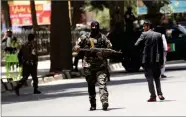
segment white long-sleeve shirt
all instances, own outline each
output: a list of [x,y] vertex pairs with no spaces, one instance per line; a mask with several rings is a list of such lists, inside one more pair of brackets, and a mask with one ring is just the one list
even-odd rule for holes
[[166,39],[164,34],[162,34],[163,44],[164,51],[168,51],[168,47]]

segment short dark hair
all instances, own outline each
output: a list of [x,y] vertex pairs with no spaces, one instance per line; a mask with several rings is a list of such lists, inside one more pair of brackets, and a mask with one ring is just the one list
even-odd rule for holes
[[35,35],[33,34],[29,34],[28,37],[28,41],[33,41],[35,37]]
[[8,30],[7,33],[12,33],[12,31],[10,30]]
[[150,21],[149,20],[145,20],[143,25],[150,26],[148,27],[152,28],[152,25]]

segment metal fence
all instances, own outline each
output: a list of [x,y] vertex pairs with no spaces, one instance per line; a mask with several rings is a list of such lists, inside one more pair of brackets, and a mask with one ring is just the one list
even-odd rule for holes
[[[39,55],[46,55],[50,53],[50,31],[37,31],[36,34],[37,43],[37,47]],[[21,45],[27,42],[27,38],[28,34],[33,33],[33,31],[31,30],[24,30],[26,31],[18,32],[13,33],[13,37],[14,35],[19,41]],[[75,44],[75,43],[79,36],[79,32],[78,30],[75,30],[71,31],[72,36],[71,34],[72,40],[71,38],[72,42],[72,48]],[[2,50],[2,57],[4,56],[3,49]],[[4,34],[2,34],[1,36],[3,39],[4,35]]]

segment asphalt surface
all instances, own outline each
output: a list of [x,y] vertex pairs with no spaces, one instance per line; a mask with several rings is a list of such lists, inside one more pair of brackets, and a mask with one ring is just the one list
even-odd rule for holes
[[[67,79],[55,81],[45,84],[41,84],[39,89],[43,92],[39,95],[32,94],[34,90],[30,87],[25,88],[20,90],[21,96],[17,97],[13,92],[8,92],[2,93],[2,116],[91,116],[153,116],[186,116],[186,90],[186,67],[185,63],[177,63],[169,65],[166,72],[167,78],[161,80],[162,86],[162,90],[165,97],[165,101],[159,101],[159,99],[155,102],[147,102],[149,95],[147,83],[145,78],[143,72],[135,73],[127,73],[124,71],[116,71],[112,72],[111,77],[111,82],[108,82],[109,100],[109,106],[108,111],[103,111],[102,106],[99,99],[99,93],[97,96],[97,110],[92,112],[88,110],[90,106],[89,101],[87,89],[87,85],[84,78]],[[98,93],[98,86],[97,88],[97,93]]]

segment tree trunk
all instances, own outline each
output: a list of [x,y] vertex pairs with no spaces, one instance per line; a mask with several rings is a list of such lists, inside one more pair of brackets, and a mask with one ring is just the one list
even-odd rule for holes
[[110,20],[111,18],[110,23],[110,29],[112,29],[112,21],[115,7],[115,1],[109,1],[109,10]]
[[52,1],[51,4],[51,27],[50,44],[51,48],[50,55],[51,64],[50,69],[51,72],[60,72],[63,70],[71,70],[72,68],[72,52],[71,35],[70,22],[68,8],[68,1]]
[[6,29],[11,29],[12,27],[10,16],[9,8],[8,1],[2,1],[2,6],[4,18],[5,23],[6,27]]
[[32,22],[34,33],[35,34],[36,34],[38,27],[37,18],[35,6],[35,1],[31,0],[30,1],[30,6],[31,10]]
[[[115,25],[112,24],[116,24],[113,22],[116,20],[113,20],[114,16],[115,14],[116,16],[115,10],[116,6],[119,6],[120,8],[120,15],[123,16],[124,14],[124,1],[109,1],[109,8],[110,20],[111,18],[110,23],[110,29],[112,30]],[[124,24],[123,22],[123,26],[124,28]]]

